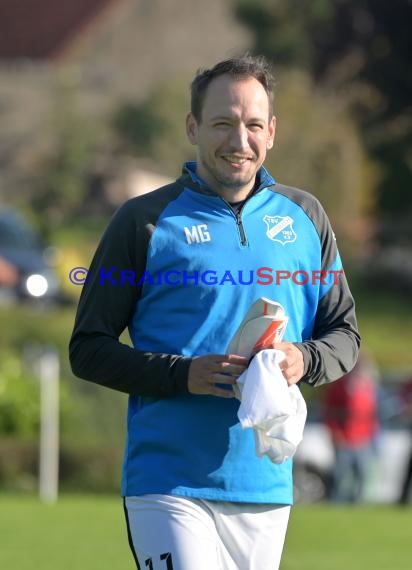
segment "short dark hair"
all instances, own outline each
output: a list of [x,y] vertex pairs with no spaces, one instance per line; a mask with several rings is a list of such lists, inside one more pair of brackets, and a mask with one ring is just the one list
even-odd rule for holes
[[273,105],[273,101],[274,79],[271,67],[268,61],[262,56],[253,56],[247,53],[241,56],[228,59],[220,62],[210,69],[199,69],[191,84],[191,111],[197,123],[200,124],[205,95],[209,85],[216,78],[226,74],[232,76],[235,80],[249,77],[253,77],[261,83],[267,94],[269,99],[270,109]]

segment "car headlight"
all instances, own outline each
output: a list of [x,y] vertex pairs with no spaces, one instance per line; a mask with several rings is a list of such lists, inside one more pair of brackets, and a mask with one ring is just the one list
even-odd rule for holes
[[48,280],[43,275],[39,274],[31,274],[26,280],[25,284],[27,291],[31,296],[36,297],[41,297],[45,295],[49,287]]

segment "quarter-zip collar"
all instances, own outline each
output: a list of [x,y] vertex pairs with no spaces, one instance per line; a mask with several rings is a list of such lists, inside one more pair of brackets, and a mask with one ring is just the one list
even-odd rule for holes
[[254,189],[244,201],[240,209],[234,209],[228,201],[214,191],[212,191],[202,179],[196,174],[196,161],[186,162],[183,167],[183,171],[182,175],[177,182],[197,192],[218,198],[225,203],[235,219],[239,234],[240,242],[244,248],[248,245],[247,237],[243,225],[242,214],[247,202],[254,196],[262,190],[277,183],[263,166],[257,172],[256,177],[256,181]]

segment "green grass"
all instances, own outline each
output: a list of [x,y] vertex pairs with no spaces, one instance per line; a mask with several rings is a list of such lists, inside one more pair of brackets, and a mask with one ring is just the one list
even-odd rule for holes
[[[113,570],[133,570],[134,566],[128,547],[121,503],[117,497],[61,496],[58,503],[54,506],[42,505],[35,497],[0,496],[0,567],[9,570]],[[411,566],[411,510],[387,506],[349,507],[335,507],[331,505],[297,505],[292,512],[281,570],[408,570]]]
[[10,570],[131,570],[135,567],[128,545],[121,500],[117,497],[64,496],[56,505],[43,505],[34,497],[1,496],[0,501],[0,568]]
[[331,505],[297,505],[292,511],[281,570],[407,570],[411,568],[412,553],[411,534],[411,510],[388,506],[338,507]]

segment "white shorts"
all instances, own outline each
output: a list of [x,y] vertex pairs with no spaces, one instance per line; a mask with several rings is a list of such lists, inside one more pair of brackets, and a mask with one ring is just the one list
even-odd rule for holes
[[290,506],[264,505],[244,503],[217,502],[166,495],[151,494],[135,497],[126,497],[124,504],[130,544],[138,569],[145,570],[278,570],[287,528],[290,511]]

